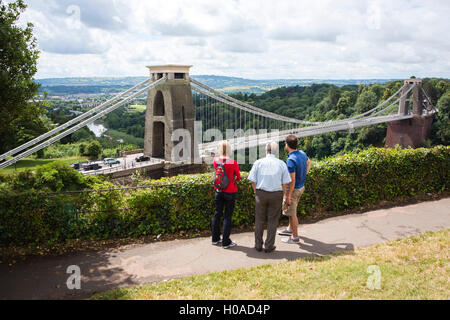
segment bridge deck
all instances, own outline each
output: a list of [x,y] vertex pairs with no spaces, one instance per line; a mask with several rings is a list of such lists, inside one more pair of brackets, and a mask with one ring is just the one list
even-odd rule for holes
[[[264,145],[271,141],[283,141],[287,135],[294,134],[299,138],[317,135],[318,134],[349,130],[356,128],[368,126],[400,120],[410,119],[414,116],[411,114],[407,115],[392,115],[354,121],[350,121],[347,123],[338,124],[331,126],[314,126],[280,131],[273,133],[236,137],[232,139],[227,139],[232,146],[234,150],[240,150],[255,147],[259,145]],[[217,148],[217,142],[211,142],[198,145],[200,154],[214,152]]]

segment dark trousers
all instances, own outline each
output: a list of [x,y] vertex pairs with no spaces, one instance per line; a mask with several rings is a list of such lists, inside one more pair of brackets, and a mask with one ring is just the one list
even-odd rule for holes
[[236,193],[215,192],[215,211],[214,216],[212,222],[212,241],[217,243],[220,239],[220,222],[223,215],[223,227],[222,246],[226,246],[231,243],[230,236],[232,224],[232,215],[234,210],[236,198]]
[[262,248],[263,242],[264,223],[267,216],[267,235],[265,243],[265,248],[270,249],[274,246],[276,235],[276,229],[277,229],[282,208],[283,198],[283,192],[268,192],[261,190],[256,190],[255,219],[255,248]]

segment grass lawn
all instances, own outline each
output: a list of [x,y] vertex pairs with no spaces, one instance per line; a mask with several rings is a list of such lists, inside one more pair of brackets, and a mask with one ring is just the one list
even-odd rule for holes
[[[358,248],[353,252],[349,252],[316,258],[300,259],[295,261],[249,268],[244,268],[231,271],[219,272],[168,281],[155,284],[109,291],[95,295],[92,299],[179,299],[183,300],[200,299],[222,299],[226,300],[257,299],[269,300],[288,299],[450,299],[450,247],[449,230],[427,233],[365,248]],[[368,283],[374,275],[368,268],[373,265],[378,266],[381,275],[380,289],[368,289]]]
[[[58,160],[70,165],[73,163],[88,161],[88,157],[65,157],[67,158],[53,159],[32,159],[26,158],[19,161],[16,165],[17,171],[23,171],[27,169],[35,169],[36,167],[44,165]],[[12,173],[16,172],[15,166],[13,165],[4,169],[0,170],[0,173]]]
[[147,106],[145,105],[130,105],[128,108],[129,112],[133,112],[142,113],[146,111]]

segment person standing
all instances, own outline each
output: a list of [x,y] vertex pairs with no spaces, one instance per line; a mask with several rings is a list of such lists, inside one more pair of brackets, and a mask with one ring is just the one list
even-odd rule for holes
[[276,235],[276,229],[277,229],[282,208],[283,196],[287,189],[287,186],[291,181],[286,164],[277,158],[279,149],[278,144],[274,142],[269,142],[266,147],[266,157],[255,162],[250,172],[248,179],[252,182],[252,186],[255,193],[255,249],[260,252],[263,246],[263,240],[264,222],[267,217],[267,236],[264,245],[266,253],[274,251],[276,247],[274,246]]
[[[222,245],[223,249],[227,249],[238,245],[230,239],[232,224],[232,215],[234,211],[237,191],[238,191],[236,181],[240,181],[241,179],[238,162],[229,158],[232,154],[231,145],[226,141],[221,141],[218,146],[219,157],[214,159],[215,179],[215,210],[212,222],[212,245]],[[220,223],[223,215],[223,226],[222,239],[220,239]],[[220,183],[216,183],[218,179]]]
[[289,218],[289,225],[287,229],[279,231],[279,235],[286,236],[290,237],[282,239],[283,242],[291,244],[299,243],[297,210],[299,199],[305,190],[304,186],[307,174],[309,173],[311,166],[311,162],[305,153],[298,149],[298,138],[294,135],[289,135],[286,139],[285,149],[289,155],[286,163],[292,181],[291,182],[283,202],[283,214]]

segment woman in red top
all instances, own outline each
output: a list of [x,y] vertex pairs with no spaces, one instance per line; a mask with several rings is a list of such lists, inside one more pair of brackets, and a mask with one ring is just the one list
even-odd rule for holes
[[[228,186],[222,190],[215,188],[215,211],[212,223],[212,245],[222,245],[223,248],[227,249],[236,246],[235,242],[231,241],[230,236],[232,224],[232,216],[235,205],[237,189],[236,181],[240,181],[241,179],[238,162],[230,159],[231,153],[231,146],[226,140],[218,144],[219,157],[214,159],[214,169],[217,169],[219,163],[224,163],[223,167],[229,180]],[[223,237],[221,241],[220,237],[220,222],[222,215],[224,216],[223,231]]]

